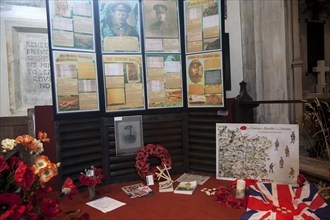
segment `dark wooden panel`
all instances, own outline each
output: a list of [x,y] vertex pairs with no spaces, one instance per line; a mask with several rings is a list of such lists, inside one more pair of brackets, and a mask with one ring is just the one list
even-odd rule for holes
[[[184,162],[183,140],[185,133],[183,132],[182,117],[182,113],[172,113],[168,114],[159,114],[143,115],[142,124],[143,122],[143,133],[144,145],[149,144],[159,144],[167,148],[172,158],[173,163],[172,168],[172,173],[177,173],[182,171]],[[112,117],[104,118],[104,129],[106,142],[109,154],[109,176],[108,181],[111,183],[119,182],[125,180],[139,179],[135,166],[135,155],[116,155],[115,136],[115,131]],[[151,167],[159,165],[160,162],[158,158],[150,158],[149,161]]]
[[217,115],[216,109],[213,113],[212,111],[206,112],[190,112],[188,116],[188,150],[189,170],[193,172],[199,172],[208,173],[211,175],[215,175],[216,171],[216,123],[224,122],[224,118]]
[[102,140],[102,126],[100,118],[76,119],[72,120],[66,119],[59,120],[55,122],[56,128],[56,136],[58,152],[61,163],[59,174],[62,182],[68,177],[72,178],[79,187],[80,185],[78,179],[80,175],[84,170],[93,166],[101,168],[106,172],[107,172],[106,164],[108,163],[104,154],[106,152]]

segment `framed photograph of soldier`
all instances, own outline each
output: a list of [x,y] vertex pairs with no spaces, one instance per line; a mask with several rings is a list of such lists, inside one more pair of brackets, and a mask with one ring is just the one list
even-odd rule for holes
[[139,0],[120,1],[116,0],[103,0],[99,2],[100,26],[102,49],[103,53],[112,52],[140,52],[141,48],[140,41],[141,40],[140,33],[140,19]]
[[143,135],[142,116],[140,115],[134,115],[132,116],[114,117],[115,136],[116,146],[116,154],[119,155],[123,155],[134,154],[138,152],[143,146]]
[[143,1],[143,14],[144,20],[143,24],[144,28],[145,40],[146,52],[180,52],[179,33],[178,4],[177,0],[156,0],[151,1]]

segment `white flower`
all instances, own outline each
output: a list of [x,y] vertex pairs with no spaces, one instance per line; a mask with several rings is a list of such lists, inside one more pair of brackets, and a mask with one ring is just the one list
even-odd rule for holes
[[15,139],[7,139],[9,138],[2,140],[1,145],[3,149],[3,152],[6,152],[11,150],[16,146],[16,142]]
[[37,149],[35,153],[38,155],[44,151],[43,144],[39,139],[38,141],[38,145]]

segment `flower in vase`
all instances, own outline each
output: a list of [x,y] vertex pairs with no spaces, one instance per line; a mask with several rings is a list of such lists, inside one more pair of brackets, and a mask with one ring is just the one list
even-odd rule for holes
[[91,166],[91,168],[89,169],[85,169],[84,174],[82,171],[80,178],[79,176],[79,180],[82,184],[86,186],[99,184],[103,183],[102,182],[101,178],[102,179],[105,177],[101,168],[96,168],[98,167]]

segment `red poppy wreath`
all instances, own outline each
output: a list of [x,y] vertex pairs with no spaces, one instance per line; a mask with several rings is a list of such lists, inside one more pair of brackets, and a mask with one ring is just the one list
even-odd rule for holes
[[170,155],[169,154],[167,149],[160,145],[156,144],[157,145],[151,144],[149,144],[145,146],[137,153],[136,159],[135,157],[136,163],[136,168],[138,172],[139,175],[144,179],[146,179],[146,176],[151,175],[153,175],[154,179],[156,178],[155,172],[159,170],[155,167],[151,170],[150,167],[149,158],[153,156],[158,157],[161,161],[161,168],[163,168],[164,164],[168,167],[172,167],[172,160]]

